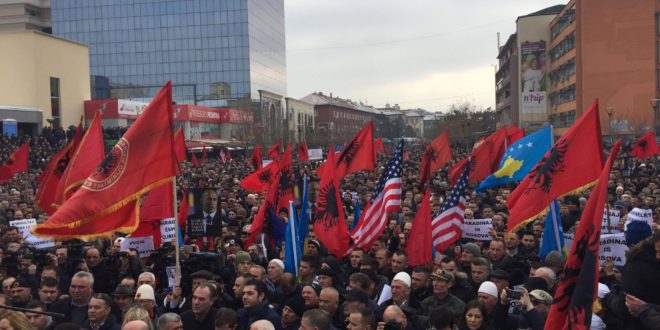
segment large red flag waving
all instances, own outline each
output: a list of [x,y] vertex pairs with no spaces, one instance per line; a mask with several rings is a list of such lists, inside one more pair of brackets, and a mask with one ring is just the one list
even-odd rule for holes
[[601,173],[597,183],[589,198],[576,230],[575,237],[562,274],[559,285],[555,294],[553,303],[545,325],[545,329],[590,329],[593,303],[598,293],[600,237],[604,207],[607,202],[607,189],[610,171],[619,150],[621,142],[617,141]]
[[652,131],[646,133],[635,142],[631,151],[630,155],[641,159],[652,156],[656,154],[660,153],[660,149],[657,144],[655,137],[655,135]]
[[54,203],[57,208],[71,197],[75,192],[83,183],[88,176],[93,173],[99,163],[105,158],[103,134],[101,123],[101,113],[97,112],[74,153],[58,185],[54,198]]
[[69,164],[72,157],[82,139],[83,134],[82,117],[74,135],[73,139],[54,156],[53,156],[41,175],[38,181],[39,185],[35,195],[35,201],[47,214],[51,215],[55,212],[56,208],[54,208],[53,203],[55,200],[55,192],[64,172]]
[[[373,130],[373,122],[370,122],[364,126],[348,144],[346,144],[340,153],[334,157],[335,161],[335,175],[340,179],[349,174],[362,170],[373,170],[375,164]],[[328,163],[327,159],[317,170],[317,174],[323,178],[323,171]]]
[[12,179],[15,174],[26,172],[28,171],[29,151],[29,143],[25,143],[14,152],[4,163],[0,168],[0,184],[1,184]]
[[428,188],[422,199],[422,202],[416,214],[409,236],[414,239],[409,240],[406,246],[406,251],[409,257],[408,264],[412,267],[425,264],[432,259],[432,251],[433,247],[431,217],[430,202],[430,192]]
[[[314,220],[314,230],[320,242],[327,248],[328,252],[341,259],[349,249],[350,235],[346,226],[345,216],[339,191],[338,176],[336,175],[334,166],[328,165],[325,169],[321,180],[320,187],[317,198]],[[331,145],[327,159],[326,164],[334,164],[334,149]],[[369,139],[373,142],[373,138]]]
[[587,112],[580,117],[576,122],[553,146],[520,183],[510,195],[507,201],[507,205],[510,211],[510,216],[506,232],[516,231],[522,226],[535,219],[548,207],[552,200],[562,196],[580,191],[592,186],[603,168],[603,159],[601,133],[597,99]]
[[58,239],[76,238],[88,240],[101,236],[108,236],[117,231],[130,234],[137,226],[139,221],[139,206],[137,202],[144,193],[158,186],[169,182],[176,173],[177,166],[173,140],[173,117],[171,83],[168,82],[100,164],[79,189],[44,223],[31,229],[34,234],[40,236],[48,236]]
[[427,183],[433,173],[439,169],[452,159],[452,153],[450,145],[448,133],[445,132],[433,141],[428,147],[423,155],[420,170],[420,182],[419,186],[422,187]]

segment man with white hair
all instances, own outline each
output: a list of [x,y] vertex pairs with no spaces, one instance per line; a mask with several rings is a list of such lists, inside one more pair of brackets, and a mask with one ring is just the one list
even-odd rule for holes
[[157,325],[157,330],[183,330],[183,324],[181,318],[178,314],[174,313],[165,313],[158,318]]
[[552,294],[554,291],[554,289],[556,281],[556,274],[553,270],[548,267],[541,267],[537,269],[536,269],[533,277],[539,277],[544,279],[547,283],[548,291]]
[[148,324],[141,320],[134,320],[128,322],[122,326],[121,330],[150,330],[150,328]]
[[268,279],[275,285],[278,286],[279,284],[280,279],[284,272],[284,264],[282,260],[278,259],[272,259],[268,264],[267,275]]
[[249,330],[275,330],[274,326],[270,321],[266,320],[260,320],[253,322],[250,326]]

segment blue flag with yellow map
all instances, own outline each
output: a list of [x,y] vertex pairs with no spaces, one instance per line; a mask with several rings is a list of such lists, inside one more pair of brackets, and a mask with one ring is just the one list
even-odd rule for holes
[[538,131],[520,139],[508,147],[500,163],[499,169],[484,180],[477,189],[479,192],[489,188],[512,182],[521,181],[542,158],[545,154],[552,146],[552,127],[548,126]]

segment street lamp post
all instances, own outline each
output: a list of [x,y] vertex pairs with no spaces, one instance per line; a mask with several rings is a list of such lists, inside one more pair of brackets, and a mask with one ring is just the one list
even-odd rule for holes
[[611,144],[613,142],[612,125],[612,119],[611,119],[614,112],[614,109],[611,107],[607,107],[606,109],[608,117],[608,133],[610,136],[610,140]]

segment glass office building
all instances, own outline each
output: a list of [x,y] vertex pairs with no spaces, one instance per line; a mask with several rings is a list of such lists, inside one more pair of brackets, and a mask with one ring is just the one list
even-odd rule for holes
[[136,100],[148,100],[168,80],[172,80],[175,102],[180,103],[247,109],[259,98],[259,89],[286,96],[286,74],[284,8],[283,0],[52,0],[52,29],[54,34],[88,44],[90,48],[90,59],[93,98],[128,98]]

